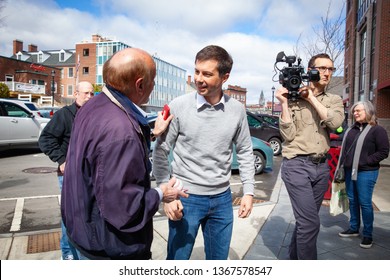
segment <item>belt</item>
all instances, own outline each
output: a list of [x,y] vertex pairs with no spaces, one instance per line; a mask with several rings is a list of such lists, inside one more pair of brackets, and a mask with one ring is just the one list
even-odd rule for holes
[[320,154],[322,155],[314,156],[302,155],[298,155],[299,157],[303,157],[315,164],[319,164],[324,163],[327,161],[327,154]]

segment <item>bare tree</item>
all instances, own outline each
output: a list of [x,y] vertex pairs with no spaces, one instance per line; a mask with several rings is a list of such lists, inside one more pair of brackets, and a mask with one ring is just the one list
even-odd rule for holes
[[298,38],[295,49],[296,54],[300,48],[304,52],[307,57],[311,57],[316,54],[321,53],[327,53],[334,62],[335,66],[337,69],[334,75],[337,76],[343,72],[344,65],[345,31],[345,1],[344,3],[338,17],[334,19],[330,19],[330,14],[332,2],[330,0],[325,17],[321,17],[321,26],[313,26],[314,38],[307,38],[305,42],[301,42],[302,34]]
[[2,15],[2,12],[5,7],[6,4],[6,0],[0,0],[0,28],[3,24],[3,23],[5,16]]

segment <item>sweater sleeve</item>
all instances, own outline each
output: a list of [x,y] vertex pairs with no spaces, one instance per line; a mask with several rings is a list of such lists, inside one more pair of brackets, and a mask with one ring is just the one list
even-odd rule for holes
[[236,136],[233,140],[236,146],[237,160],[239,164],[239,170],[240,176],[243,186],[243,194],[254,194],[254,176],[255,172],[254,167],[254,159],[252,143],[248,123],[244,109],[241,115],[241,125],[238,130]]
[[375,152],[372,154],[368,156],[368,164],[373,165],[380,164],[378,163],[388,157],[389,153],[389,141],[388,136],[386,130],[382,127],[377,125],[374,136],[375,142]]
[[169,155],[173,147],[177,137],[178,131],[178,121],[175,116],[171,122],[168,128],[161,136],[157,138],[155,146],[153,152],[153,174],[156,179],[156,183],[158,187],[161,183],[165,183],[169,181],[170,177]]

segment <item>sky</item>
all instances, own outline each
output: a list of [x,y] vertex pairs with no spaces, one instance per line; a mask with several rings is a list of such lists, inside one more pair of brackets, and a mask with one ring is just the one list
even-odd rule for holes
[[[257,104],[261,93],[265,94],[265,99],[271,101],[272,92],[271,87],[280,87],[275,74],[274,65],[277,54],[282,50],[288,55],[296,55],[301,58],[306,71],[307,61],[304,51],[297,50],[297,41],[304,42],[316,41],[312,29],[321,26],[321,18],[325,18],[331,1],[329,18],[338,18],[344,1],[340,0],[323,0],[319,1],[305,0],[132,0],[0,0],[4,7],[0,12],[0,55],[8,57],[12,55],[12,44],[15,39],[23,41],[25,51],[29,44],[37,45],[39,50],[74,49],[76,43],[86,40],[90,41],[93,34],[120,41],[133,47],[141,48],[165,61],[184,69],[193,77],[194,69],[194,59],[197,52],[207,45],[218,45],[226,49],[233,58],[234,64],[229,80],[225,83],[224,88],[230,85],[236,85],[247,89],[247,104]],[[279,68],[287,66],[280,63]]]

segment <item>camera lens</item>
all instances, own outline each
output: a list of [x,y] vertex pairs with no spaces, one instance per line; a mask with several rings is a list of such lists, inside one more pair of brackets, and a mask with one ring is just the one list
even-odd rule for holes
[[299,77],[294,76],[290,78],[290,83],[289,83],[291,88],[295,88],[293,89],[299,88],[301,82]]

